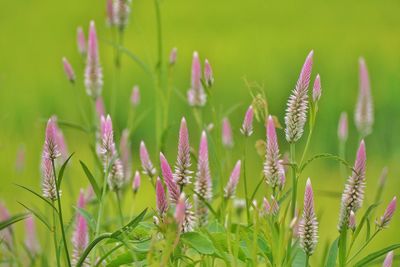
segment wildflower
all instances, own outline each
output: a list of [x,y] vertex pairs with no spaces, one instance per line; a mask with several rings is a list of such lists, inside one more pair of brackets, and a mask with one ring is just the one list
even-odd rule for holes
[[160,218],[163,218],[168,208],[168,201],[165,194],[164,188],[161,181],[159,177],[157,177],[156,186],[156,203],[158,214]]
[[250,105],[246,112],[244,120],[242,126],[241,130],[240,130],[242,134],[246,136],[251,136],[253,132],[253,115],[254,117],[253,107]]
[[136,194],[140,186],[141,181],[140,174],[137,170],[135,173],[135,174],[132,184],[132,189],[134,193],[135,194]]
[[86,40],[82,27],[78,27],[77,30],[77,42],[78,52],[83,56],[85,56],[87,51]]
[[103,99],[100,95],[96,100],[95,105],[96,111],[99,118],[99,119],[104,116],[105,116],[105,112],[106,113],[104,104]]
[[279,212],[279,204],[273,195],[271,195],[271,213],[273,216],[277,216]]
[[62,60],[63,65],[65,73],[68,79],[71,83],[74,83],[75,81],[75,74],[73,69],[71,65],[65,57],[63,57]]
[[115,17],[114,14],[114,0],[107,0],[106,7],[107,23],[110,26],[114,26]]
[[129,181],[131,177],[132,165],[131,144],[129,138],[130,134],[128,129],[124,129],[120,140],[120,145],[121,161],[123,168],[124,178],[125,182]]
[[56,116],[52,116],[52,120],[54,121],[55,125],[56,137],[56,141],[60,155],[63,161],[67,160],[68,156],[68,151],[67,146],[63,133],[57,124],[57,118]]
[[342,112],[339,120],[338,131],[338,137],[341,142],[346,142],[348,137],[348,117],[346,112]]
[[[87,222],[84,216],[78,212],[76,219],[75,227],[72,239],[73,248],[72,263],[74,265],[76,265],[81,255],[88,245],[89,238],[88,227]],[[77,206],[82,209],[84,209],[85,205],[85,199],[84,194],[82,189],[81,191],[78,200],[78,204]],[[85,264],[84,262],[84,266],[90,266],[90,265],[87,258]]]
[[383,215],[378,222],[378,220],[377,219],[376,223],[379,228],[387,228],[391,220],[396,209],[397,199],[398,198],[394,197],[389,204],[386,209]]
[[120,31],[124,30],[128,23],[130,13],[131,9],[130,8],[131,0],[114,0],[113,13],[114,20],[114,24],[118,27]]
[[186,194],[182,193],[179,198],[176,205],[175,212],[174,216],[177,223],[181,228],[184,223],[185,217],[185,211],[186,207],[185,202],[186,200],[185,195]]
[[233,141],[233,137],[231,125],[228,118],[226,116],[223,120],[222,125],[222,144],[227,148],[232,148],[234,144]]
[[147,149],[145,145],[144,141],[141,141],[140,148],[140,158],[143,171],[143,173],[149,176],[149,177],[153,177],[156,173],[156,169],[154,168],[149,156]]
[[55,121],[54,118],[50,118],[47,123],[45,141],[43,153],[44,158],[51,160],[51,161],[54,160],[60,156],[61,156],[60,150],[59,149],[57,131],[57,126]]
[[[11,250],[13,246],[13,233],[12,228],[13,227],[9,226],[1,230],[0,231],[0,237],[1,243],[3,243]],[[4,221],[10,219],[10,214],[4,203],[0,202],[0,221]]]
[[368,135],[372,132],[372,127],[374,122],[373,111],[373,106],[371,94],[370,84],[368,72],[364,58],[360,58],[359,63],[359,93],[355,111],[355,122],[358,132],[364,137]]
[[192,172],[189,169],[191,165],[190,156],[190,151],[189,138],[187,124],[185,118],[182,118],[179,132],[178,153],[176,162],[175,167],[174,180],[178,185],[183,186],[189,184],[190,182]]
[[353,231],[355,230],[356,226],[356,222],[355,213],[352,211],[350,211],[349,220],[348,226],[350,230],[351,229]]
[[235,193],[237,185],[239,181],[240,176],[241,162],[242,161],[238,160],[232,172],[228,182],[224,190],[225,194],[225,198],[230,198],[235,196]]
[[[208,209],[204,202],[205,201],[209,202],[212,198],[212,184],[209,165],[208,150],[207,137],[205,131],[203,131],[202,134],[199,148],[198,163],[198,169],[196,177],[195,190],[196,194],[195,198],[196,210],[196,216],[198,220],[199,226],[203,226],[207,223]],[[203,199],[199,199],[200,196]]]
[[289,143],[293,143],[299,140],[303,133],[306,120],[307,111],[308,107],[308,90],[313,60],[313,51],[311,51],[307,57],[303,66],[298,80],[296,86],[288,100],[285,119],[286,129],[285,128],[286,139]]
[[172,172],[169,164],[164,155],[160,152],[160,157],[161,171],[165,182],[167,186],[171,203],[177,203],[180,196],[180,190],[178,186],[174,180]]
[[36,232],[36,228],[34,219],[31,215],[29,217],[25,219],[25,239],[24,243],[31,255],[35,255],[39,254],[40,249],[40,245],[37,239]]
[[391,251],[389,252],[388,252],[383,263],[382,267],[391,267],[393,262],[394,254],[394,253],[395,252]]
[[318,240],[318,224],[314,208],[314,197],[311,182],[309,177],[306,184],[304,199],[304,206],[303,211],[302,220],[299,226],[300,244],[304,251],[308,256],[312,255],[315,250]]
[[55,180],[53,169],[52,161],[49,159],[43,156],[41,165],[42,181],[42,193],[44,197],[54,201],[57,199],[56,181]]
[[267,122],[267,127],[266,157],[264,165],[264,174],[266,178],[266,182],[274,189],[279,186],[284,184],[285,176],[283,167],[281,163],[280,156],[275,127],[274,121],[272,117],[273,116],[269,116]]
[[110,162],[116,154],[116,152],[114,140],[113,129],[111,117],[108,114],[107,117],[102,116],[101,118],[100,129],[100,141],[99,154],[102,156],[103,160],[104,168],[107,169]]
[[271,206],[267,198],[265,196],[263,199],[263,210],[266,215],[270,215],[271,213]]
[[318,73],[317,75],[314,82],[312,95],[313,101],[314,103],[318,102],[321,96],[321,85],[320,76]]
[[93,99],[97,99],[101,94],[102,89],[103,85],[103,77],[102,70],[99,59],[98,46],[96,30],[94,21],[91,21],[90,25],[88,42],[87,55],[87,59],[85,71],[85,85],[87,94],[93,98]]
[[205,60],[204,69],[204,76],[205,82],[208,87],[210,87],[212,86],[214,82],[214,78],[212,69],[210,64],[209,63],[208,59]]
[[193,54],[192,66],[191,75],[191,87],[188,92],[187,94],[188,100],[190,106],[199,107],[201,107],[205,105],[207,96],[206,95],[204,91],[204,89],[201,82],[201,66],[198,54],[196,51]]
[[351,211],[356,212],[362,205],[363,200],[364,196],[365,180],[366,158],[366,153],[365,144],[362,139],[357,154],[356,160],[354,166],[352,175],[348,178],[342,197],[338,228],[340,232],[343,228],[343,227],[348,225],[349,216]]
[[123,166],[121,160],[117,157],[112,164],[109,172],[107,181],[111,191],[112,190],[117,191],[121,189],[126,182],[125,178],[123,171]]
[[137,107],[139,105],[140,101],[140,93],[139,86],[137,85],[135,85],[132,90],[131,97],[131,103],[133,107]]
[[171,66],[175,65],[177,58],[177,48],[175,47],[173,48],[172,49],[169,56],[169,62],[170,66]]

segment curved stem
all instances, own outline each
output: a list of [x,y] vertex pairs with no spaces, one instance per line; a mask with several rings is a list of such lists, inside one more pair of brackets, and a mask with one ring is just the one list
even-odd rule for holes
[[[56,225],[56,213],[55,209],[52,209],[53,219],[53,239],[55,251],[55,253],[57,265],[58,267],[62,266],[60,264],[59,254],[58,252],[58,248]],[[54,205],[54,201],[52,201],[53,203],[53,207]]]
[[93,240],[84,251],[81,256],[77,264],[76,263],[76,267],[81,267],[84,262],[91,251],[98,243],[104,239],[111,238],[112,238],[112,234],[110,233],[104,233]]
[[362,251],[372,240],[380,231],[382,229],[378,228],[375,232],[364,244],[348,261],[347,260],[347,264],[351,262],[358,254],[362,252]]

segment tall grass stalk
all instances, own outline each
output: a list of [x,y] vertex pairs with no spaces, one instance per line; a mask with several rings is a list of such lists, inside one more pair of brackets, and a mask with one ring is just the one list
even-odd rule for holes
[[243,151],[243,178],[244,184],[243,182],[245,195],[246,207],[246,212],[247,224],[249,225],[251,221],[250,220],[250,210],[248,194],[248,188],[246,170],[246,158],[248,137],[246,136],[245,135],[245,139]]

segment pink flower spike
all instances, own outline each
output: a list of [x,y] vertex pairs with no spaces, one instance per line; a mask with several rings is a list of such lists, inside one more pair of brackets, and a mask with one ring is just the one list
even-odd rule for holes
[[139,171],[136,171],[135,174],[132,184],[132,189],[135,194],[136,194],[140,186],[141,180],[141,179]]
[[[104,164],[110,163],[109,162],[116,153],[113,131],[112,121],[110,115],[107,115],[107,117],[101,117],[100,130],[101,138],[100,153],[104,158]],[[109,167],[105,165],[105,169]]]
[[246,112],[244,120],[242,125],[241,132],[241,133],[247,137],[252,135],[253,131],[253,118],[254,114],[253,107],[252,108],[251,104]]
[[[84,250],[85,250],[88,245],[89,237],[87,221],[86,221],[85,217],[78,213],[75,228],[72,239],[73,249],[72,260],[72,264],[75,266],[77,263]],[[88,262],[85,262],[85,266],[90,266]]]
[[42,193],[44,197],[49,199],[53,201],[57,199],[57,194],[55,180],[53,172],[53,167],[51,159],[47,158],[43,156],[42,159],[41,165],[42,181]]
[[78,27],[77,30],[77,42],[78,52],[83,56],[85,56],[87,51],[86,40],[82,27]]
[[133,107],[137,107],[139,105],[140,101],[140,93],[139,86],[137,85],[135,85],[132,90],[131,97],[131,103]]
[[81,189],[80,192],[78,200],[77,205],[78,208],[83,209],[86,207],[86,200],[87,202],[85,195],[85,193],[83,189]]
[[209,88],[210,87],[214,84],[214,78],[212,69],[210,64],[208,60],[208,59],[205,60],[204,71],[204,76],[205,82]]
[[303,65],[297,84],[301,89],[306,90],[309,86],[311,74],[313,62],[313,50],[311,50],[306,59]]
[[320,76],[318,73],[315,79],[313,87],[313,91],[312,95],[313,97],[313,101],[314,103],[318,101],[320,101],[319,100],[321,96],[321,85]]
[[114,0],[107,0],[106,7],[107,23],[110,27],[114,25],[115,18],[114,13],[114,8],[113,4]]
[[128,24],[130,12],[131,11],[130,6],[131,0],[114,0],[114,6],[113,10],[114,24],[118,27],[120,31],[123,31]]
[[169,62],[170,66],[171,66],[175,65],[177,58],[177,48],[175,47],[173,48],[172,49],[169,56]]
[[156,186],[156,204],[158,213],[161,218],[163,218],[168,208],[168,200],[167,200],[163,185],[159,177],[157,177]]
[[226,116],[223,120],[222,125],[222,144],[227,148],[232,148],[234,144],[233,141],[233,137],[231,125],[228,118]]
[[229,198],[234,197],[237,185],[238,185],[239,180],[240,176],[241,162],[242,161],[238,160],[232,172],[229,180],[224,190],[225,194],[225,198]]
[[381,217],[379,222],[377,222],[378,227],[383,228],[387,228],[393,216],[396,209],[397,202],[397,198],[395,197],[394,197],[389,204],[386,209],[382,217]]
[[174,180],[178,185],[183,186],[189,184],[190,182],[192,172],[189,169],[191,165],[190,150],[189,137],[187,125],[185,118],[183,117],[181,121],[179,133],[178,152],[177,158],[175,166]]
[[271,206],[267,198],[265,196],[263,199],[263,208],[266,215],[270,215],[271,213]]
[[346,142],[348,137],[348,117],[346,112],[342,112],[339,120],[338,133],[338,137],[341,142]]
[[35,222],[33,216],[29,216],[25,221],[25,240],[24,242],[26,247],[32,255],[36,255],[39,254],[40,249],[40,245],[37,239],[37,236]]
[[[12,250],[13,246],[13,241],[12,226],[9,226],[0,231],[0,239],[6,246]],[[0,202],[0,221],[4,221],[10,219],[10,214],[7,208],[4,204],[5,203]]]
[[143,171],[143,173],[150,177],[151,178],[156,174],[156,170],[153,166],[153,164],[150,159],[146,146],[144,142],[145,141],[141,141],[140,146],[140,158]]
[[95,107],[96,105],[96,111],[99,118],[100,119],[103,115],[104,117],[106,113],[104,104],[103,99],[100,95],[96,100]]
[[98,49],[97,35],[94,21],[91,21],[89,31],[86,68],[85,69],[85,85],[87,94],[96,100],[101,94],[103,83],[103,77],[102,70],[100,65]]
[[389,251],[391,252],[388,252],[383,263],[382,267],[392,267],[394,256],[394,251]]
[[130,180],[132,172],[132,158],[131,149],[130,134],[128,129],[124,129],[121,136],[120,142],[120,146],[121,162],[123,167],[124,179],[126,183]]
[[180,195],[180,190],[174,180],[172,172],[169,164],[164,155],[160,152],[160,161],[162,174],[165,182],[167,186],[171,203],[177,203]]
[[54,118],[50,118],[47,123],[46,130],[45,142],[44,147],[44,152],[43,154],[45,158],[52,160],[54,160],[61,155],[58,144],[57,139],[58,141],[57,132],[57,126],[55,121]]
[[201,66],[198,54],[196,51],[193,54],[192,66],[191,73],[191,87],[188,92],[188,101],[190,106],[194,106],[201,107],[205,105],[206,101],[206,97],[207,97],[204,91],[201,81]]
[[176,221],[181,229],[185,221],[186,207],[186,200],[185,195],[183,192],[179,197],[176,205],[175,212],[174,216]]
[[71,83],[74,83],[75,81],[75,74],[73,69],[71,65],[65,57],[63,57],[62,60],[63,65],[65,73],[68,79]]

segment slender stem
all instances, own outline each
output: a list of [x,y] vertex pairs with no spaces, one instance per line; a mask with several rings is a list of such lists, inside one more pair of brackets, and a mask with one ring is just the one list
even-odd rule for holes
[[81,267],[89,254],[94,247],[101,241],[104,239],[111,238],[112,238],[112,234],[110,233],[105,233],[95,238],[88,246],[84,251],[81,256],[77,264],[76,263],[76,267]]
[[118,208],[119,214],[120,219],[121,227],[124,227],[123,210],[122,212],[121,198],[120,194],[117,190],[116,192],[116,195]]
[[65,252],[67,260],[68,266],[71,266],[70,258],[69,256],[68,245],[66,239],[64,227],[63,223],[62,210],[60,196],[59,192],[57,176],[55,168],[55,164],[54,159],[52,159],[52,163],[53,173],[55,181],[56,191],[57,196],[58,210],[59,220],[62,236],[63,241],[64,245]]
[[309,143],[310,144],[313,131],[313,128],[310,128],[306,143],[300,162],[299,166],[302,166],[302,164],[304,161],[304,159],[307,153],[309,147]]
[[308,267],[309,265],[309,256],[307,253],[306,256],[305,267]]
[[103,210],[103,203],[106,191],[107,182],[108,172],[108,164],[107,162],[106,167],[104,173],[103,185],[101,199],[100,199],[98,215],[97,220],[96,226],[95,237],[99,236],[101,221]]
[[247,184],[246,167],[246,159],[247,143],[248,137],[245,137],[244,149],[243,156],[243,169],[244,185],[245,197],[246,203],[246,207],[247,223],[250,224],[250,217],[249,204],[248,191]]
[[[53,219],[53,239],[55,251],[56,260],[57,262],[57,266],[60,267],[60,259],[58,251],[57,231],[56,228],[56,213],[55,209],[52,209]],[[55,205],[54,201],[52,201],[53,206]]]
[[364,244],[349,260],[348,262],[347,260],[347,264],[351,262],[358,254],[362,252],[362,251],[372,240],[376,235],[380,232],[381,228],[378,228],[374,233]]

